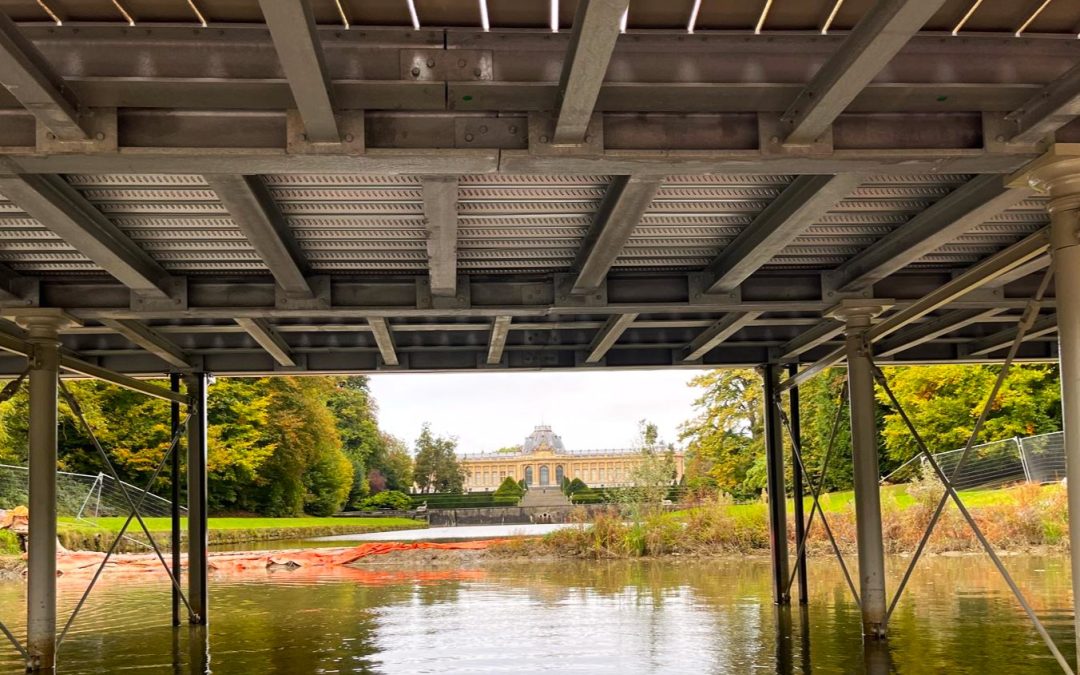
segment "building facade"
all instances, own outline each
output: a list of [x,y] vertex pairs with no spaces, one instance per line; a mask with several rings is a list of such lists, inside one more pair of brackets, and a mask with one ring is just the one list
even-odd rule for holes
[[[571,480],[577,477],[591,487],[616,487],[629,485],[632,472],[641,460],[641,452],[637,449],[622,449],[571,451],[566,449],[561,438],[549,426],[542,425],[536,427],[523,444],[520,452],[510,454],[488,453],[461,456],[461,461],[468,473],[465,485],[466,491],[492,491],[508,476],[531,486],[559,486],[565,477]],[[682,451],[674,451],[675,482],[682,479],[684,468],[684,457]]]

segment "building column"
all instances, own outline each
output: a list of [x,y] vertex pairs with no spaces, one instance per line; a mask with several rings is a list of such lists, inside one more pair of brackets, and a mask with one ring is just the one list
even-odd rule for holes
[[[804,549],[804,554],[795,561],[799,586],[799,604],[808,604],[808,590],[806,556],[804,548],[805,532],[804,497],[804,478],[801,464],[795,456],[796,451],[793,444],[792,453],[793,509],[795,533],[795,542],[796,550]],[[789,389],[789,415],[792,435],[802,449],[799,391],[797,386]],[[788,366],[788,376],[795,376],[798,371],[798,365],[793,363]]]
[[880,480],[875,412],[874,379],[871,361],[871,349],[867,334],[874,317],[887,306],[878,301],[845,300],[827,313],[846,323],[845,336],[854,481],[856,528],[863,630],[866,637],[885,637],[887,608],[885,586],[884,555],[880,501]]
[[1055,145],[1044,155],[1009,179],[1010,187],[1028,186],[1049,194],[1051,225],[1050,243],[1053,261],[1059,346],[1061,397],[1067,481],[1067,496],[1070,525],[1070,544],[1076,643],[1080,647],[1080,525],[1080,452],[1080,232],[1080,149],[1075,145]]
[[43,311],[18,319],[27,330],[32,351],[29,357],[29,476],[28,505],[29,509],[27,611],[27,670],[49,670],[55,667],[56,634],[57,472],[57,451],[59,348],[58,329],[70,323],[59,311]]
[[778,391],[779,377],[779,367],[773,363],[762,367],[764,383],[764,419],[770,542],[772,565],[772,581],[774,602],[783,605],[789,604],[790,598],[788,591],[789,566],[786,513],[786,499],[782,421],[775,403]]
[[208,537],[207,504],[208,491],[207,476],[207,393],[208,377],[206,373],[197,372],[189,375],[187,390],[192,406],[188,432],[187,482],[188,490],[188,598],[193,612],[198,616],[192,622],[200,624],[208,624]]
[[[181,553],[180,481],[180,448],[178,443],[172,453],[170,460],[170,476],[171,502],[170,506],[171,528],[171,573],[177,584],[172,587],[172,622],[175,627],[181,625],[181,606],[180,595],[177,587],[180,583],[182,558]],[[181,412],[181,405],[176,401],[170,403],[170,437],[174,437],[180,428]],[[170,387],[172,391],[179,393],[181,377],[179,373],[170,373]]]

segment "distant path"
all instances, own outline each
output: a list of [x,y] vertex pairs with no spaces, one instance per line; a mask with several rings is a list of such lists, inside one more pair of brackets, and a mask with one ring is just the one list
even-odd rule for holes
[[447,527],[354,534],[347,534],[314,538],[309,541],[329,542],[374,541],[437,541],[503,538],[517,536],[534,536],[543,535],[560,529],[577,526],[573,524],[518,524],[516,525],[498,525]]

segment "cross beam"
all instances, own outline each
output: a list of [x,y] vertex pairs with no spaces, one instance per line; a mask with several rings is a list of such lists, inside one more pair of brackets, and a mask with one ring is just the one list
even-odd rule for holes
[[1016,123],[1017,133],[1010,139],[1010,143],[1025,144],[1034,144],[1080,116],[1080,62],[1063,75],[1049,84],[1040,92],[1006,118]]
[[189,357],[181,347],[157,331],[140,321],[131,319],[102,319],[101,323],[105,326],[122,335],[133,343],[173,366],[185,370],[192,368]]
[[303,251],[261,177],[236,175],[208,175],[203,177],[217,195],[237,226],[243,233],[264,262],[287,297],[308,299],[315,295],[307,277],[309,270]]
[[424,178],[422,187],[424,215],[427,232],[427,250],[431,288],[431,294],[438,296],[454,296],[456,292],[457,270],[458,210],[458,178],[449,176]]
[[[1009,347],[1015,339],[1019,329],[1016,325],[985,337],[972,343],[967,354],[971,356],[982,356]],[[1053,333],[1057,331],[1058,319],[1057,314],[1050,314],[1034,321],[1031,326],[1024,334],[1024,340],[1032,340]]]
[[565,58],[557,92],[557,112],[553,142],[558,145],[580,145],[584,143],[586,134],[619,32],[620,18],[627,9],[630,0],[580,0],[575,17],[569,47]]
[[660,179],[629,176],[617,176],[606,193],[573,267],[578,274],[571,291],[577,295],[594,291],[600,287],[610,269],[649,206],[661,184]]
[[894,355],[958,330],[966,326],[983,321],[1000,313],[1002,309],[996,308],[991,310],[969,309],[963,309],[951,311],[905,330],[897,333],[891,338],[882,342],[875,350],[875,356],[886,357]]
[[760,316],[762,312],[752,311],[748,312],[732,312],[727,314],[721,319],[704,331],[688,345],[682,358],[683,361],[694,361],[702,357]]
[[862,290],[905,267],[1030,196],[1032,191],[1026,188],[1008,189],[1000,176],[990,174],[977,177],[960,187],[837,268],[835,272],[835,285],[843,291]]
[[705,270],[708,292],[729,292],[737,288],[748,277],[769,261],[858,186],[860,179],[856,174],[842,174],[834,176],[799,176],[738,235]]
[[273,42],[305,129],[308,141],[316,143],[340,143],[340,136],[335,116],[330,84],[312,8],[309,0],[259,0],[260,5]]
[[833,339],[844,331],[844,325],[837,321],[823,318],[821,322],[795,337],[780,347],[780,359],[785,360],[794,358]]
[[512,316],[495,316],[492,326],[486,363],[489,365],[496,365],[501,362],[512,320]]
[[591,364],[600,362],[621,336],[639,316],[636,312],[611,316],[597,332],[589,347],[589,352],[585,362]]
[[78,118],[79,103],[74,94],[31,42],[23,36],[13,21],[4,13],[0,11],[0,82],[39,122],[59,139],[65,141],[81,141],[87,139],[87,134],[80,124]]
[[784,142],[789,145],[810,145],[825,133],[834,121],[865,87],[944,4],[944,0],[878,0],[856,25],[839,48],[820,69],[782,116],[782,120],[789,125],[790,130]]
[[171,277],[165,270],[60,176],[45,174],[0,175],[0,191],[27,213],[138,294],[161,298],[169,297],[171,289]]
[[236,323],[244,329],[260,346],[270,354],[279,365],[293,368],[297,365],[293,357],[289,346],[278,332],[265,319],[237,318]]
[[370,317],[368,322],[384,363],[389,366],[399,366],[399,360],[395,348],[392,334],[388,323],[386,319],[379,317]]

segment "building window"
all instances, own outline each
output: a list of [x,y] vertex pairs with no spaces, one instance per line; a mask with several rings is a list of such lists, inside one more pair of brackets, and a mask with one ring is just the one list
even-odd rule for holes
[[549,469],[547,465],[541,465],[539,468],[539,478],[541,486],[546,486],[550,484]]
[[531,466],[526,466],[524,470],[524,479],[526,486],[532,485],[533,481],[533,472]]
[[557,485],[562,485],[565,476],[563,465],[556,465],[555,472],[555,481]]

